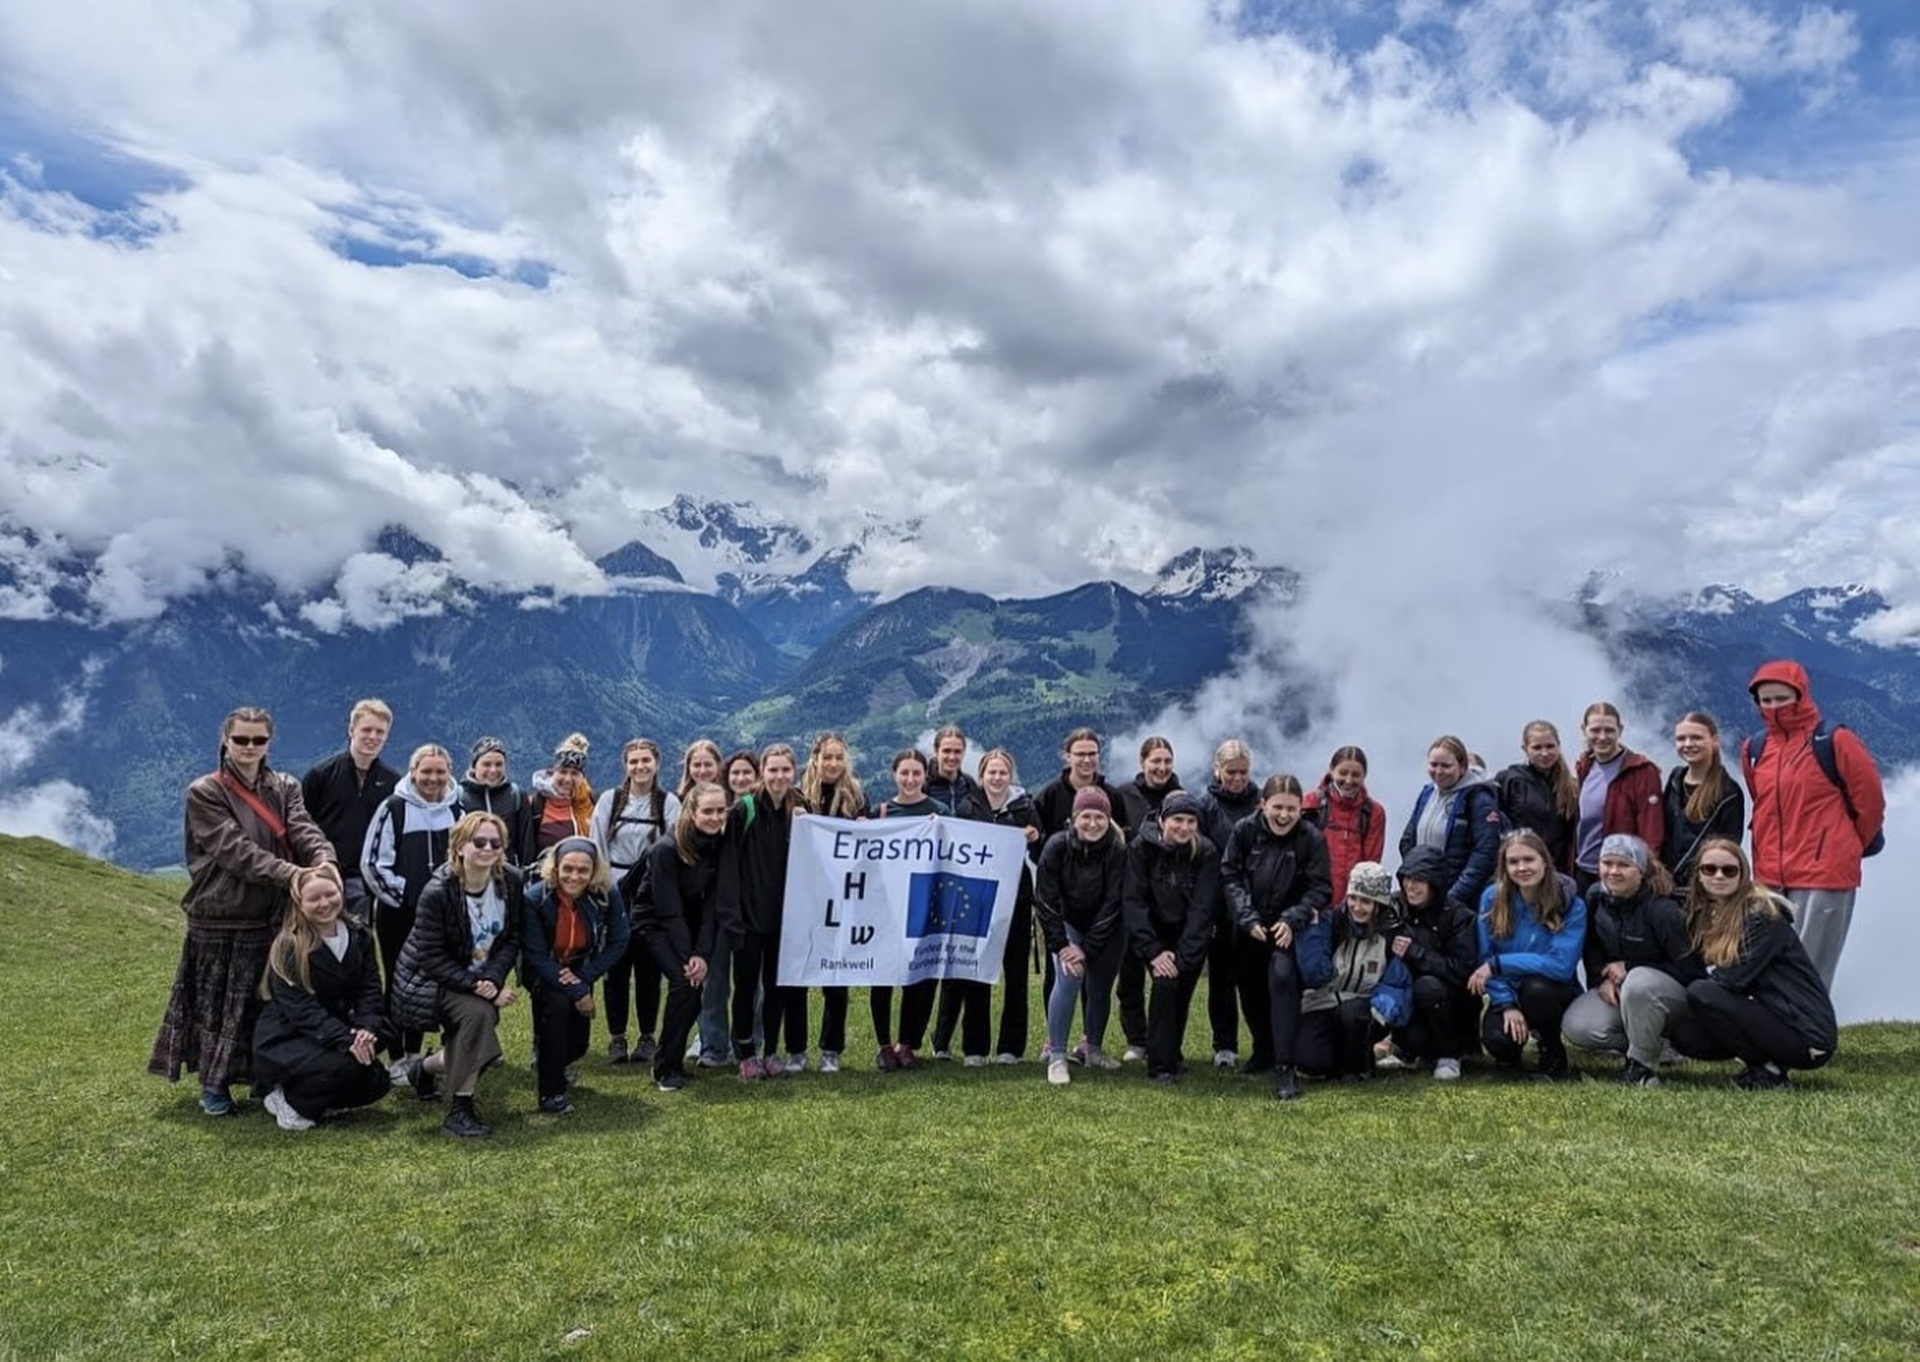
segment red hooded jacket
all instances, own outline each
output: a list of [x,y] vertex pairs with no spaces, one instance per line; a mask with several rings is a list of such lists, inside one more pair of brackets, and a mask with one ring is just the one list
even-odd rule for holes
[[1303,808],[1309,811],[1308,819],[1321,829],[1328,848],[1335,904],[1344,901],[1348,877],[1354,865],[1364,861],[1382,861],[1384,851],[1387,816],[1383,806],[1362,790],[1357,798],[1343,797],[1328,779],[1304,795]]
[[[1665,841],[1664,776],[1659,766],[1643,754],[1626,749],[1621,767],[1608,787],[1601,820],[1603,835],[1626,834],[1638,836],[1657,856]],[[1580,756],[1575,768],[1576,781],[1583,782],[1595,762],[1590,753]],[[1578,854],[1577,832],[1570,854]]]
[[1771,661],[1758,668],[1749,685],[1750,691],[1765,681],[1792,686],[1800,698],[1787,705],[1760,711],[1768,737],[1757,766],[1749,766],[1750,738],[1742,742],[1741,763],[1752,804],[1751,829],[1754,876],[1759,882],[1774,888],[1846,890],[1860,886],[1863,847],[1880,832],[1885,816],[1885,797],[1878,771],[1863,744],[1849,729],[1835,729],[1832,735],[1835,763],[1858,817],[1848,816],[1846,798],[1822,770],[1811,743],[1822,716],[1810,696],[1805,670],[1792,661]]

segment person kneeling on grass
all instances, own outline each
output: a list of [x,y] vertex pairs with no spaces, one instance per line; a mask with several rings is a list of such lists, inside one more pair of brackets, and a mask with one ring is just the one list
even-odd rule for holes
[[[1300,1004],[1301,1021],[1297,1047],[1297,1066],[1309,1074],[1362,1082],[1371,1077],[1374,1063],[1372,1044],[1376,1031],[1373,1009],[1376,994],[1395,962],[1386,916],[1393,911],[1392,878],[1381,863],[1361,860],[1350,870],[1345,901],[1332,917],[1330,935],[1332,976],[1324,985],[1304,991]],[[1401,989],[1410,990],[1411,980],[1402,961],[1395,970]]]
[[328,1113],[376,1103],[391,1089],[391,1078],[375,1052],[394,1038],[385,1013],[383,986],[370,933],[344,915],[344,894],[336,870],[329,864],[298,871],[292,883],[287,914],[269,949],[268,967],[259,991],[265,1003],[253,1040],[255,1080],[268,1090],[263,1104],[284,1131],[307,1130]]
[[1604,839],[1598,855],[1598,882],[1589,894],[1585,968],[1589,989],[1570,1005],[1562,1022],[1566,1043],[1580,1049],[1626,1056],[1620,1081],[1631,1086],[1653,1087],[1660,1083],[1655,1066],[1688,1013],[1687,985],[1704,974],[1679,905],[1671,898],[1672,882],[1666,869],[1637,835],[1613,833]]
[[1220,892],[1217,851],[1199,832],[1199,801],[1178,789],[1163,800],[1157,820],[1149,816],[1127,849],[1123,911],[1125,927],[1134,957],[1145,963],[1151,983],[1147,1011],[1147,1060],[1150,1080],[1162,1086],[1175,1082],[1192,994],[1210,946]]
[[595,1008],[593,988],[627,952],[631,933],[627,909],[611,879],[609,863],[591,838],[569,837],[548,850],[540,860],[539,881],[526,890],[521,942],[523,970],[530,984],[540,1111],[554,1115],[570,1115],[568,1067],[587,1052]]
[[1708,974],[1686,987],[1691,1019],[1720,1052],[1731,1053],[1746,1065],[1735,1081],[1743,1089],[1763,1090],[1788,1087],[1787,1069],[1816,1069],[1831,1059],[1838,1042],[1837,1021],[1826,984],[1793,926],[1791,902],[1753,882],[1750,864],[1737,842],[1714,837],[1701,846],[1687,905],[1694,939]]
[[1478,962],[1474,915],[1469,908],[1446,897],[1448,883],[1443,856],[1429,847],[1415,847],[1403,860],[1397,872],[1400,894],[1387,916],[1395,922],[1389,948],[1411,972],[1411,1016],[1376,1053],[1380,1068],[1431,1067],[1434,1079],[1454,1082],[1461,1076],[1461,1057],[1477,1043],[1479,1002],[1465,987]]
[[1560,1031],[1565,1011],[1581,991],[1576,976],[1586,931],[1586,909],[1570,878],[1552,871],[1545,842],[1534,832],[1519,829],[1502,839],[1494,883],[1484,891],[1477,920],[1480,964],[1467,981],[1469,991],[1488,1000],[1480,1034],[1487,1051],[1501,1066],[1518,1067],[1526,1040],[1538,1041],[1538,1079],[1557,1081],[1573,1077]]
[[480,1075],[503,1058],[497,1035],[498,1013],[517,999],[507,980],[519,958],[524,886],[521,871],[504,863],[508,827],[498,815],[477,812],[464,815],[450,833],[448,864],[421,892],[414,923],[399,958],[391,1001],[395,1024],[444,1031],[444,1048],[409,1064],[407,1078],[419,1099],[432,1100],[444,1080],[453,1094],[444,1129],[461,1138],[485,1138],[493,1133],[476,1112],[474,1097]]

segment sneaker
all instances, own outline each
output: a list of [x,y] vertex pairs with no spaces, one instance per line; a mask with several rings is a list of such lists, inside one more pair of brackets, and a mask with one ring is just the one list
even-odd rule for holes
[[1645,1088],[1657,1088],[1660,1084],[1660,1079],[1655,1069],[1630,1058],[1625,1063],[1619,1081],[1624,1085]]
[[568,1098],[563,1094],[538,1098],[538,1109],[545,1114],[557,1116],[572,1115],[575,1109]]
[[657,1041],[651,1036],[642,1034],[631,1055],[631,1062],[639,1064],[651,1064],[657,1056],[658,1050]]
[[894,1048],[897,1068],[901,1070],[911,1070],[920,1066],[920,1061],[915,1051],[904,1043],[897,1043]]
[[684,1088],[686,1081],[685,1074],[676,1071],[660,1075],[655,1079],[655,1087],[658,1092],[677,1092]]
[[1294,1068],[1290,1066],[1277,1066],[1274,1070],[1275,1080],[1275,1096],[1277,1100],[1287,1101],[1300,1099],[1301,1094]]
[[738,1068],[739,1077],[743,1081],[760,1081],[768,1076],[765,1067],[760,1059],[756,1057],[749,1057],[740,1061]]
[[424,1068],[424,1058],[417,1058],[408,1065],[405,1080],[419,1100],[423,1102],[437,1100],[439,1093],[439,1082],[437,1076]]
[[702,1060],[704,1056],[697,1037],[689,1043],[683,1058],[685,1063],[696,1063]]
[[808,1058],[805,1052],[789,1053],[781,1067],[782,1073],[789,1076],[801,1074],[808,1068]]
[[1067,1061],[1063,1058],[1055,1057],[1048,1061],[1046,1069],[1046,1078],[1048,1083],[1053,1086],[1066,1086],[1070,1081],[1070,1074]]
[[1094,1069],[1110,1071],[1121,1068],[1121,1061],[1114,1058],[1101,1047],[1088,1046],[1084,1053],[1084,1063]]
[[932,1060],[940,1062],[952,1062],[954,1055],[950,1048],[937,1048],[932,1053]]
[[1580,1076],[1570,1065],[1565,1056],[1555,1058],[1543,1058],[1536,1069],[1527,1075],[1529,1081],[1540,1083],[1561,1083],[1578,1081]]
[[1215,1069],[1231,1070],[1239,1064],[1239,1058],[1236,1052],[1230,1049],[1219,1049],[1214,1052],[1212,1062]]
[[608,1043],[608,1060],[611,1065],[623,1065],[629,1062],[629,1052],[627,1042],[624,1036],[613,1036]]
[[273,1115],[279,1128],[286,1131],[302,1131],[314,1128],[317,1122],[298,1113],[286,1099],[281,1088],[276,1087],[266,1095],[263,1104],[266,1110]]
[[995,1063],[1002,1065],[1018,1065],[1021,1061],[1021,1057],[1011,1052],[1001,1052],[995,1056]]
[[1089,1050],[1089,1042],[1083,1037],[1078,1043],[1066,1056],[1067,1061],[1073,1064],[1082,1065],[1086,1063]]
[[449,1134],[462,1138],[489,1138],[493,1130],[480,1119],[471,1097],[465,1098],[455,1098],[442,1126]]
[[839,1074],[841,1067],[841,1057],[839,1052],[822,1050],[820,1057],[819,1073],[824,1074]]
[[403,1056],[390,1062],[388,1069],[390,1081],[396,1085],[406,1082],[410,1064],[417,1057],[411,1056]]
[[967,1068],[978,1068],[985,1067],[989,1061],[985,1055],[971,1055],[964,1056],[963,1066]]
[[1121,1063],[1129,1063],[1144,1062],[1147,1058],[1147,1050],[1142,1046],[1130,1044],[1125,1047],[1121,1059]]
[[239,1107],[228,1091],[223,1089],[206,1088],[202,1090],[199,1100],[200,1108],[205,1115],[212,1117],[223,1117],[237,1114]]
[[1177,1081],[1176,1074],[1165,1072],[1152,1074],[1150,1080],[1154,1086],[1165,1088],[1174,1086]]
[[1436,1061],[1433,1070],[1433,1078],[1438,1081],[1449,1082],[1458,1080],[1461,1076],[1461,1064],[1458,1059],[1448,1058],[1443,1058]]
[[876,1068],[883,1073],[890,1073],[896,1071],[899,1067],[899,1061],[896,1047],[892,1045],[884,1045],[879,1048],[876,1055]]
[[1686,1056],[1681,1053],[1670,1043],[1665,1043],[1657,1063],[1662,1067],[1672,1067],[1683,1066],[1688,1062]]
[[1748,1091],[1765,1091],[1789,1088],[1790,1082],[1787,1073],[1769,1066],[1747,1066],[1734,1079],[1735,1086]]
[[1389,1071],[1400,1070],[1413,1067],[1407,1056],[1389,1043],[1387,1049],[1383,1051],[1376,1047],[1374,1054],[1374,1063],[1376,1068]]
[[710,1055],[702,1053],[696,1056],[688,1056],[702,1069],[724,1069],[733,1066],[733,1061],[726,1055]]

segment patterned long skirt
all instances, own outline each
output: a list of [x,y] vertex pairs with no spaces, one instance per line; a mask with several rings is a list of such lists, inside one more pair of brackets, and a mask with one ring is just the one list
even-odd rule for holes
[[263,1002],[258,995],[275,929],[271,924],[189,922],[181,958],[163,1021],[148,1066],[148,1072],[176,1082],[183,1070],[198,1073],[202,1088],[216,1089],[251,1080],[253,1033]]

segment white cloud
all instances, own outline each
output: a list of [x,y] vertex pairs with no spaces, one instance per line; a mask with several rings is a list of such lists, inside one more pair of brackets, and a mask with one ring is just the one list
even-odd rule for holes
[[112,821],[91,811],[88,792],[67,780],[56,780],[19,791],[0,793],[0,832],[19,837],[42,837],[95,857],[106,858],[112,853],[116,835]]
[[[1026,595],[1104,573],[1139,574],[1190,543],[1250,542],[1270,558],[1317,559],[1390,529],[1367,518],[1381,490],[1419,484],[1442,431],[1455,481],[1495,493],[1457,509],[1485,527],[1543,499],[1593,532],[1529,535],[1528,581],[1575,580],[1593,561],[1658,564],[1663,584],[1865,578],[1901,513],[1900,437],[1913,395],[1897,381],[1919,281],[1905,244],[1920,175],[1900,124],[1842,157],[1762,176],[1708,159],[1758,94],[1784,80],[1807,98],[1844,98],[1861,39],[1847,11],[1731,3],[1403,5],[1400,26],[1364,51],[1285,31],[1246,38],[1212,5],[702,7],[695,14],[579,4],[345,11],[309,0],[243,22],[218,5],[168,25],[118,0],[0,16],[0,78],[66,134],[95,133],[167,171],[132,221],[61,192],[25,161],[0,172],[0,254],[14,274],[0,307],[0,516],[103,558],[92,598],[104,613],[136,619],[240,566],[321,597],[312,614],[339,626],[430,600],[426,582],[377,586],[349,564],[386,524],[408,524],[466,580],[513,590],[602,591],[590,559],[632,537],[633,517],[679,492],[756,499],[818,532],[868,513],[923,521],[920,543],[877,545],[861,582],[890,593],[930,580]],[[371,269],[330,249],[337,240],[454,263]],[[32,614],[46,599],[33,581],[0,588],[0,610]],[[519,283],[532,261],[555,268],[547,288]]]
[[1920,999],[1906,965],[1920,950],[1920,919],[1912,912],[1907,889],[1920,869],[1920,769],[1886,776],[1888,801],[1885,852],[1863,864],[1863,879],[1848,940],[1834,984],[1834,1000],[1842,1022],[1920,1018]]

